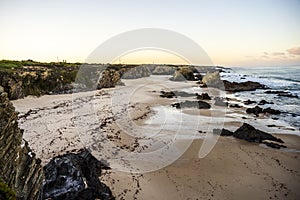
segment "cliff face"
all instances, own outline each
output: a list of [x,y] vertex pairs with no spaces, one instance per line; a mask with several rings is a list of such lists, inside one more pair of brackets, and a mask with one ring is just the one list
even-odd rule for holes
[[11,102],[9,102],[7,92],[6,94],[1,86],[0,87],[0,157],[0,179],[4,182],[15,192],[17,199],[39,199],[41,195],[41,191],[40,190],[43,179],[43,170],[40,163],[40,160],[35,158],[35,154],[31,150],[28,145],[29,144],[22,139],[23,132],[18,127],[18,121],[17,123],[18,116]]

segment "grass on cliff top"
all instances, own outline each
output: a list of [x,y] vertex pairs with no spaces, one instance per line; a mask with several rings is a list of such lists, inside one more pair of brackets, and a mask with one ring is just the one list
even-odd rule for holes
[[58,62],[51,62],[47,63],[43,62],[39,62],[31,60],[16,61],[12,60],[0,60],[0,70],[8,71],[12,71],[17,70],[25,66],[31,66],[51,68],[56,67],[77,67],[81,65],[81,63],[76,63]]
[[7,184],[0,180],[0,199],[9,200],[15,200],[16,198],[15,192],[10,188],[7,185]]

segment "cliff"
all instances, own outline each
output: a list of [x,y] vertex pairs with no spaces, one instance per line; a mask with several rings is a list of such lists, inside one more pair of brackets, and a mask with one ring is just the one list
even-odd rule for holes
[[[34,154],[29,147],[27,142],[22,139],[23,131],[18,128],[18,121],[17,123],[18,116],[11,102],[9,102],[7,93],[5,93],[3,88],[0,86],[0,157],[0,182],[2,182],[1,186],[0,191],[4,191],[3,188],[7,186],[13,190],[17,199],[39,199],[41,196],[41,192],[40,188],[44,177],[43,174],[43,170],[39,159],[36,159]],[[4,193],[0,194],[0,200],[2,196],[5,200],[7,198]]]

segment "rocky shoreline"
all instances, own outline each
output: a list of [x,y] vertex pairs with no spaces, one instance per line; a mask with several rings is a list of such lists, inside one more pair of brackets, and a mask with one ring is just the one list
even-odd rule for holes
[[[91,129],[103,131],[107,138],[126,151],[134,152],[147,150],[149,146],[140,144],[141,138],[136,139],[130,137],[126,138],[122,132],[114,125],[126,109],[134,111],[133,121],[143,124],[150,116],[152,106],[158,103],[183,113],[195,112],[199,109],[201,115],[211,117],[214,109],[219,109],[221,113],[225,109],[229,110],[228,116],[234,120],[226,122],[231,130],[236,127],[235,132],[228,129],[213,129],[214,134],[222,136],[231,136],[253,143],[260,143],[272,148],[281,149],[288,149],[293,147],[288,139],[283,146],[283,139],[276,137],[245,122],[248,118],[254,121],[263,119],[268,120],[268,115],[276,115],[280,112],[270,108],[264,108],[258,107],[272,102],[263,101],[259,102],[249,101],[236,104],[232,99],[216,95],[207,89],[212,87],[214,92],[224,91],[232,93],[242,91],[253,91],[257,89],[267,89],[264,85],[253,82],[245,82],[241,83],[222,81],[219,74],[220,68],[210,67],[194,67],[182,66],[177,68],[173,66],[154,66],[150,65],[134,66],[120,66],[116,65],[102,71],[101,79],[94,87],[99,90],[96,95],[88,93],[80,93],[81,90],[75,91],[73,87],[70,91],[76,92],[83,97],[76,99],[76,105],[62,96],[63,102],[55,95],[52,103],[41,108],[30,105],[22,110],[19,116],[20,126],[24,127],[31,146],[37,151],[38,156],[34,155],[26,142],[22,150],[11,153],[15,156],[9,159],[5,157],[5,149],[20,149],[22,137],[22,131],[18,128],[17,113],[13,111],[7,116],[14,116],[13,123],[9,121],[1,122],[1,141],[5,138],[3,145],[12,144],[10,135],[18,133],[17,148],[1,147],[1,165],[11,165],[18,155],[26,153],[19,166],[30,163],[30,170],[23,175],[32,178],[31,183],[24,186],[17,185],[11,181],[19,178],[13,172],[11,177],[7,177],[9,171],[3,171],[1,177],[7,185],[15,191],[17,197],[27,199],[22,194],[31,195],[28,199],[66,199],[93,199],[97,198],[104,199],[124,199],[134,197],[138,199],[143,198],[140,194],[145,194],[146,199],[150,197],[147,192],[143,192],[147,187],[143,181],[143,176],[125,175],[129,180],[121,180],[122,174],[112,170],[105,164],[99,161],[87,150],[81,150],[77,136],[72,135],[74,128],[71,122],[72,106],[80,107],[92,99],[102,106],[102,123],[90,123]],[[119,112],[112,115],[106,105],[112,97],[111,89],[103,89],[114,87],[121,88],[125,85],[129,87],[138,83],[138,79],[151,81],[151,74],[162,75],[169,75],[166,79],[170,85],[175,84],[178,88],[167,90],[153,90],[147,89],[142,96],[136,99],[144,99],[148,102],[142,104],[138,102],[129,105]],[[20,88],[25,88],[23,84],[13,84],[11,77],[3,76],[1,83],[5,82],[5,86],[1,94],[3,100],[2,105],[8,105],[8,108],[1,110],[1,117],[8,110],[13,110],[12,106],[8,101],[8,97],[12,99],[22,98],[27,95]],[[200,93],[191,93],[180,90],[185,83],[204,91]],[[134,190],[118,188],[116,181],[125,184],[138,183]],[[56,128],[46,124],[48,120],[47,116],[58,116],[50,121]],[[48,130],[41,132],[41,128],[34,126],[45,123]],[[167,177],[166,180],[172,180],[168,171],[163,170],[162,174]],[[243,113],[243,118],[229,116],[235,113]],[[199,130],[200,138],[207,133],[204,128]],[[246,108],[240,104],[246,105],[257,104],[254,108]],[[44,171],[40,160],[34,158],[40,156],[44,161]],[[46,94],[53,91],[42,91],[37,95]],[[155,179],[158,175],[154,173],[155,175],[144,178]],[[176,172],[177,168],[171,165],[170,170]],[[13,131],[7,131],[9,126],[14,126]],[[68,146],[62,149],[58,149],[64,145],[64,140]],[[45,149],[43,145],[50,144],[49,149]],[[227,141],[230,137],[226,137],[220,141]],[[61,93],[67,93],[61,86]],[[173,193],[181,191],[177,187]],[[14,171],[23,171],[20,167]],[[11,92],[7,97],[5,91]],[[15,101],[16,105],[23,100]],[[193,163],[200,162],[196,158]],[[57,121],[63,120],[62,125]],[[195,188],[196,184],[190,186]],[[235,125],[237,120],[239,125]],[[47,134],[52,137],[47,138]],[[255,151],[265,151],[261,149]],[[271,152],[268,148],[266,152]],[[248,154],[252,154],[249,149]],[[96,82],[91,81],[92,85]],[[180,184],[176,181],[175,185]],[[97,179],[102,176],[101,180]]]

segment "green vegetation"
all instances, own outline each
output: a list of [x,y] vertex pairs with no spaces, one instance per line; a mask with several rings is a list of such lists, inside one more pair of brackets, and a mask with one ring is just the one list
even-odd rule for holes
[[16,198],[15,192],[10,188],[9,188],[7,184],[0,180],[0,199],[3,200],[1,199],[6,200],[15,200]]

